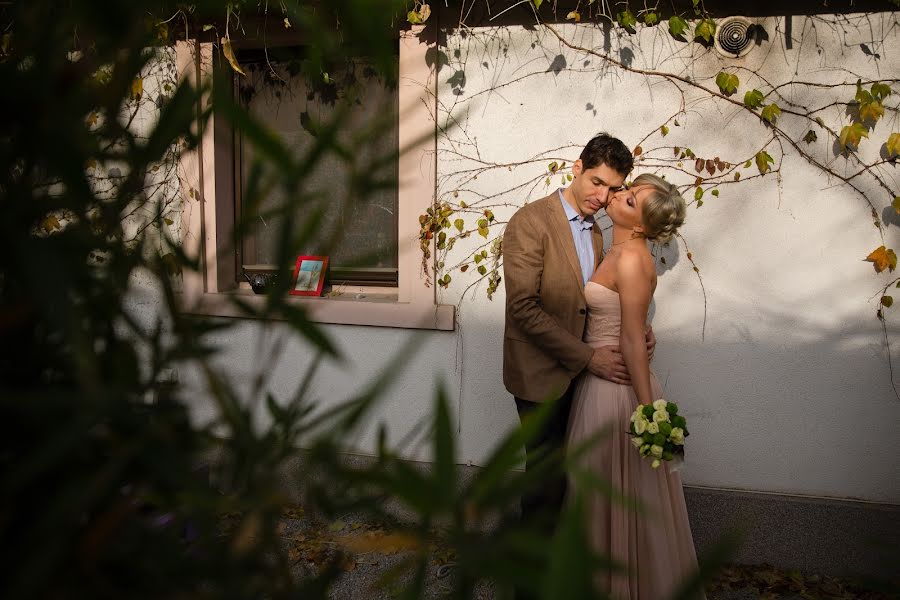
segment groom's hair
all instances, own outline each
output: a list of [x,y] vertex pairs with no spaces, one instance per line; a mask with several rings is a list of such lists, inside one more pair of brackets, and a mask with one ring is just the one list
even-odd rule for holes
[[583,169],[590,169],[604,164],[626,177],[633,168],[633,159],[631,151],[626,147],[622,141],[602,131],[589,141],[582,151],[580,157]]

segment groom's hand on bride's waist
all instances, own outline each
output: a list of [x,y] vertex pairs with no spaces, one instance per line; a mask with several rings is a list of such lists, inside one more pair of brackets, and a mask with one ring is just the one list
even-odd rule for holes
[[629,385],[631,382],[622,354],[617,346],[602,346],[594,349],[593,354],[586,368],[590,372],[596,376],[610,381],[619,384]]

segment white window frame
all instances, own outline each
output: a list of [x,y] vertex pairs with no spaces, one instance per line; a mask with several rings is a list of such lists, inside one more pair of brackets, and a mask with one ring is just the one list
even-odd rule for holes
[[[451,331],[455,329],[455,305],[437,304],[436,285],[427,281],[421,268],[422,262],[418,217],[434,204],[436,195],[437,87],[436,63],[428,64],[426,57],[429,48],[436,49],[436,27],[433,23],[428,30],[420,24],[400,33],[398,91],[399,99],[398,230],[398,283],[396,288],[367,288],[355,286],[335,286],[337,293],[322,297],[291,297],[286,301],[306,308],[310,319],[319,323],[362,325]],[[182,155],[180,169],[185,209],[182,216],[182,243],[188,256],[200,256],[202,270],[185,274],[181,298],[183,313],[246,318],[230,301],[230,295],[240,294],[248,303],[262,307],[267,298],[254,295],[248,288],[234,283],[234,249],[227,249],[234,218],[233,195],[220,194],[218,203],[216,159],[222,160],[224,144],[234,145],[231,134],[218,131],[213,118],[203,130],[197,150]],[[176,50],[179,74],[195,83],[213,77],[213,43],[188,41],[177,43]]]

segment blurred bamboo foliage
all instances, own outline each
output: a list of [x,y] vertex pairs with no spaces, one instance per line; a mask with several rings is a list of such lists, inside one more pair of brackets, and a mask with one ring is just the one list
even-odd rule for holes
[[[429,549],[438,538],[457,563],[451,598],[469,598],[477,581],[491,578],[501,591],[516,586],[537,590],[546,598],[596,597],[591,591],[591,569],[617,567],[590,552],[579,523],[579,501],[573,502],[551,540],[541,527],[507,518],[503,527],[486,527],[491,518],[508,514],[523,490],[539,485],[549,471],[566,467],[565,455],[548,456],[542,468],[522,473],[521,446],[547,412],[505,438],[473,480],[461,480],[448,398],[438,395],[429,427],[434,463],[430,470],[415,469],[384,442],[371,465],[350,467],[340,458],[348,440],[367,420],[406,356],[400,356],[359,395],[328,411],[319,410],[308,392],[322,361],[342,359],[326,332],[285,299],[289,277],[281,277],[261,309],[237,301],[248,316],[263,318],[279,312],[288,327],[317,356],[290,398],[274,398],[262,384],[236,388],[216,360],[221,348],[215,343],[236,321],[187,316],[178,309],[181,277],[200,268],[198,257],[185,254],[179,240],[185,199],[173,182],[181,154],[197,147],[197,122],[206,123],[212,110],[221,111],[255,148],[259,162],[244,194],[252,200],[277,187],[292,201],[283,210],[277,251],[287,265],[321,215],[305,208],[304,179],[322,156],[337,156],[358,173],[360,189],[366,190],[365,169],[337,139],[342,117],[317,125],[316,149],[299,158],[234,100],[229,89],[196,89],[172,68],[172,41],[200,35],[227,16],[219,3],[97,2],[3,2],[0,62],[0,211],[0,534],[0,598],[320,598],[341,573],[341,552],[313,572],[297,572],[277,530],[286,503],[284,472],[305,491],[313,508],[329,519],[351,510],[385,524],[413,549],[393,583],[405,598],[423,597]],[[407,8],[404,2],[340,0],[325,13],[300,3],[280,7],[286,20],[316,47],[306,72],[320,77],[322,64],[335,64],[362,52],[389,75],[395,63],[396,38],[372,33],[397,29]],[[191,418],[192,397],[172,375],[190,370],[199,374],[214,417],[201,424]],[[133,295],[150,291],[157,299],[149,304],[132,303]],[[291,468],[302,446],[302,468]],[[198,101],[208,91],[212,104]]]

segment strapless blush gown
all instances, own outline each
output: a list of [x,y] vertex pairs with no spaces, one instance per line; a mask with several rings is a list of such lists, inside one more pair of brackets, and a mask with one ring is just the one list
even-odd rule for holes
[[[628,569],[624,574],[600,573],[596,585],[617,600],[660,600],[670,597],[684,579],[696,570],[696,557],[679,474],[669,470],[667,462],[654,471],[649,460],[641,458],[627,431],[637,400],[632,387],[613,383],[586,373],[576,387],[568,429],[567,448],[574,448],[604,428],[608,431],[582,458],[579,464],[612,485],[614,490],[640,502],[644,510],[638,512],[598,492],[587,491],[586,511],[589,541],[599,555],[613,558]],[[588,312],[585,341],[592,346],[618,345],[621,319],[618,293],[597,283],[589,282],[585,289]],[[650,374],[654,400],[664,396],[655,375]],[[577,492],[577,483],[573,481],[569,489]]]

